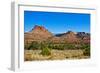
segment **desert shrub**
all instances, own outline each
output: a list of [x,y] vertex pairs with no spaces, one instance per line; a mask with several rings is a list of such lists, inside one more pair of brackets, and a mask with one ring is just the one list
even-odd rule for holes
[[61,43],[57,44],[53,43],[51,44],[47,47],[54,49],[60,50],[69,49],[77,49],[75,46],[75,44],[70,44],[66,43],[68,44],[64,43],[63,44]]
[[50,43],[49,48],[60,50],[64,50],[64,48],[63,44],[51,44]]
[[57,47],[59,47],[58,50],[64,50],[64,46],[65,45],[61,44]]
[[28,50],[28,49],[30,45],[31,44],[25,44],[24,47],[24,49]]
[[75,45],[73,44],[65,44],[64,47],[64,49],[76,49]]
[[30,45],[30,42],[29,44],[27,40],[26,42],[24,41],[25,42],[24,45],[24,49],[28,50],[28,49]]
[[90,47],[88,46],[87,45],[83,52],[84,55],[86,56],[90,56]]
[[60,50],[64,50],[64,48],[63,44],[58,44],[60,45],[56,45],[56,49]]
[[90,50],[89,49],[85,49],[83,53],[85,56],[90,56]]
[[90,48],[90,44],[81,44],[80,49],[83,49]]
[[53,49],[55,44],[53,42],[49,42],[46,44],[48,48],[52,48]]
[[43,48],[41,54],[46,56],[51,55],[51,51],[48,47],[44,47],[46,48]]
[[40,49],[41,48],[40,43],[39,43],[35,41],[34,41],[29,45],[28,50],[33,49],[31,50]]
[[48,47],[45,43],[41,43],[41,51],[42,49],[41,54],[47,56],[51,54],[51,49],[49,48]]

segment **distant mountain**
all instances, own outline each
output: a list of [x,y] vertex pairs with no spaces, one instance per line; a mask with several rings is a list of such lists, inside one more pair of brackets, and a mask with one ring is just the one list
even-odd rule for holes
[[66,32],[63,36],[62,34],[61,38],[62,39],[67,42],[70,43],[72,43],[79,42],[80,38],[77,37],[76,33],[72,31],[70,31]]
[[78,38],[81,38],[84,43],[90,43],[90,33],[80,32],[77,33]]
[[72,43],[80,43],[78,42],[90,43],[90,33],[81,32],[77,32],[69,31],[65,33],[56,34],[54,35],[45,28],[46,27],[35,25],[30,32],[24,33],[24,36],[25,40],[23,41],[31,43],[33,41],[39,41],[37,42],[45,41],[51,41],[55,43],[63,42]]
[[54,36],[59,37],[62,39],[62,40],[70,43],[79,42],[81,41],[85,43],[90,43],[90,33],[80,32],[76,32],[78,33],[71,31],[69,31],[65,33],[57,34]]
[[82,38],[90,36],[90,33],[81,32],[77,32],[77,36]]

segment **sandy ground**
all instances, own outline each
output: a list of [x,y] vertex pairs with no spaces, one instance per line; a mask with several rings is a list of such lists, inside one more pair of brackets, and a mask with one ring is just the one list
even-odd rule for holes
[[41,60],[58,60],[71,59],[86,59],[90,57],[88,56],[84,56],[83,54],[83,50],[53,50],[51,51],[51,55],[47,56],[44,56],[40,54],[41,52],[41,50],[25,50],[24,55],[24,60],[27,61]]

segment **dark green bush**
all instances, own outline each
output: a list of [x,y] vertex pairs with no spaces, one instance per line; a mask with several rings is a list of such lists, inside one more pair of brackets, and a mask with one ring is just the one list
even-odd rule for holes
[[80,49],[83,49],[90,48],[90,44],[81,44]]
[[73,44],[65,44],[64,47],[64,49],[76,49],[75,45]]
[[42,49],[41,54],[47,56],[51,54],[51,49],[49,48],[48,47],[45,43],[41,43],[41,51]]
[[90,47],[88,45],[84,50],[83,54],[86,56],[90,56]]
[[51,44],[47,47],[54,49],[60,50],[64,50],[64,48],[63,44]]
[[24,47],[25,50],[29,50],[28,49],[30,45],[31,44],[25,44]]
[[35,41],[32,42],[32,44],[31,42],[27,48],[29,50],[35,50],[36,48],[36,50],[41,48],[41,44]]
[[29,44],[27,40],[26,42],[24,41],[25,42],[24,45],[24,49],[28,50],[28,49],[30,45],[30,42]]
[[51,55],[51,51],[48,47],[44,47],[46,48],[43,48],[41,54],[46,56]]

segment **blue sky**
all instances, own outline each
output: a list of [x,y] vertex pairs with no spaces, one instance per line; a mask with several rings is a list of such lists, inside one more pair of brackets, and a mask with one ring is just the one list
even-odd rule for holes
[[36,25],[38,25],[43,26],[51,32],[54,33],[62,33],[66,32],[70,30],[76,32],[90,32],[90,14],[76,13],[70,13],[56,12],[47,12],[33,11],[24,11],[24,32],[28,32],[29,31]]

